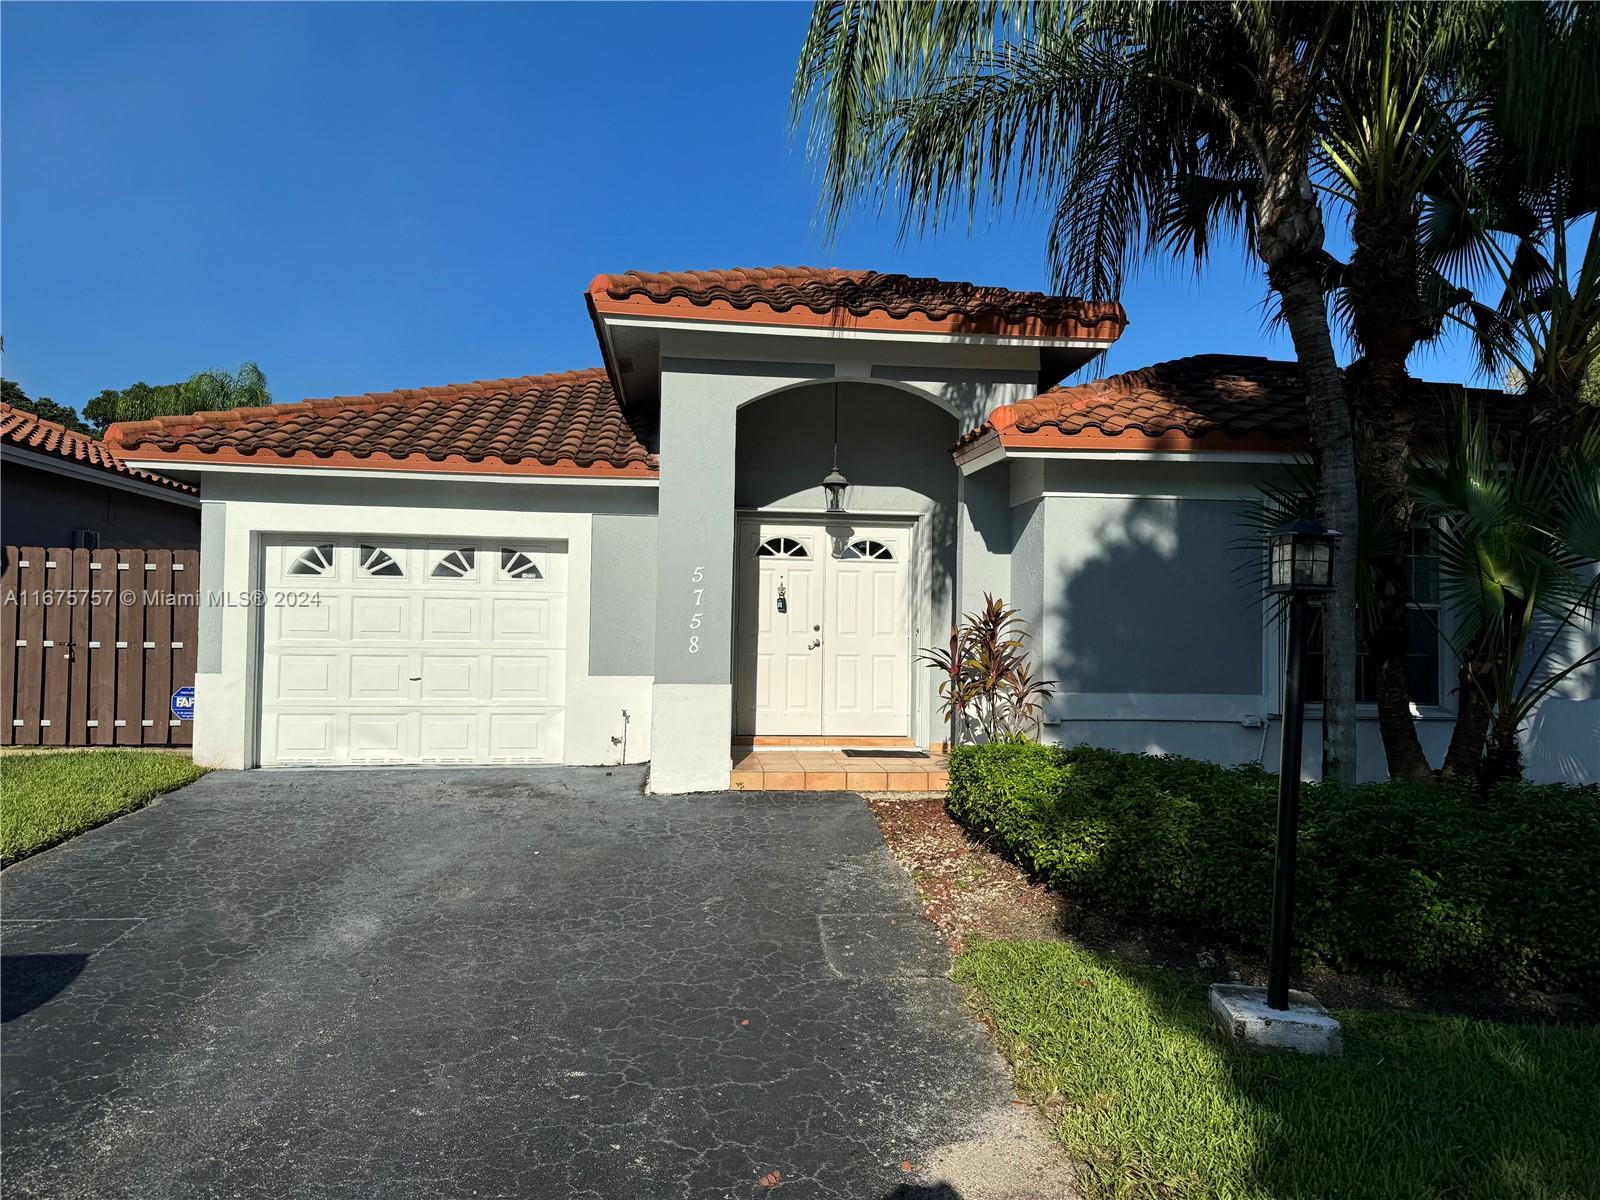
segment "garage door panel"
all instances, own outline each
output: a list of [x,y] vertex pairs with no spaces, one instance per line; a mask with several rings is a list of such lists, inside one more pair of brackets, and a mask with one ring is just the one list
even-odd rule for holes
[[263,622],[261,761],[267,765],[418,763],[560,762],[562,753],[566,656],[565,542],[450,542],[310,534],[266,546],[267,575],[288,587],[315,593],[316,604],[270,610]]
[[522,712],[492,712],[489,717],[489,753],[492,761],[514,762],[560,761],[561,752],[559,743],[560,713],[547,710]]
[[340,676],[341,659],[339,655],[293,652],[279,655],[276,673],[276,686],[272,694],[276,699],[292,701],[317,700],[328,701],[341,699]]
[[418,759],[425,762],[474,762],[480,760],[479,737],[480,715],[474,711],[425,711],[420,714]]
[[351,639],[357,641],[411,641],[414,636],[411,624],[412,597],[405,595],[379,595],[357,594],[350,597],[351,625]]
[[409,677],[411,673],[410,655],[397,654],[354,653],[350,657],[350,684],[348,698],[355,701],[382,699],[403,701],[410,698]]
[[565,598],[552,595],[522,597],[496,596],[491,601],[493,640],[497,642],[513,641],[531,645],[553,645],[564,639],[565,619]]
[[428,644],[443,642],[476,642],[481,638],[484,601],[479,595],[468,594],[455,596],[428,596],[423,599],[421,640]]
[[553,653],[530,655],[496,654],[491,663],[490,698],[494,701],[516,701],[552,704],[561,703],[560,681],[564,674],[564,656]]
[[349,716],[349,759],[353,762],[403,762],[412,757],[415,733],[416,717],[414,713],[390,712],[352,712]]
[[277,759],[288,762],[332,762],[337,760],[337,736],[338,714],[330,711],[282,713],[276,715],[269,730],[270,738]]
[[319,603],[293,606],[276,606],[270,609],[270,621],[277,639],[284,642],[325,642],[338,636],[346,597],[322,595]]
[[481,660],[479,656],[441,655],[425,654],[421,661],[421,696],[424,700],[447,699],[475,699],[480,695],[481,681]]

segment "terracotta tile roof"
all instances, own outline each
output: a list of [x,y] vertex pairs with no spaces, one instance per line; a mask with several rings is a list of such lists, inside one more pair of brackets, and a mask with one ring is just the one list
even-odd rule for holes
[[775,324],[936,330],[940,332],[1114,341],[1128,322],[1121,304],[863,270],[804,267],[775,267],[679,272],[632,272],[597,276],[589,286],[589,302],[599,312],[650,310],[657,315],[676,315]]
[[[1030,400],[997,409],[988,420],[956,442],[958,455],[988,438],[1015,447],[1079,449],[1301,451],[1309,447],[1309,415],[1297,363],[1254,356],[1203,354],[1164,362],[1080,384],[1053,388]],[[1500,397],[1500,393],[1471,388],[1470,394],[1478,401]],[[1444,385],[1417,381],[1417,388],[1433,397]],[[1490,412],[1491,419],[1502,425],[1515,414]],[[1418,407],[1425,420],[1437,405],[1431,401]]]
[[0,444],[52,456],[180,492],[196,494],[197,488],[156,474],[129,468],[117,459],[107,443],[16,408],[8,403],[0,402]]
[[465,471],[534,475],[654,476],[657,462],[628,421],[603,368],[376,393],[114,425],[106,434],[124,457],[181,461]]

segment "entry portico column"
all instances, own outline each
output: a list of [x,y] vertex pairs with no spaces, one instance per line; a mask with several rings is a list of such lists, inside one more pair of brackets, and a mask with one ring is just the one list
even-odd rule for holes
[[706,385],[703,375],[668,370],[664,360],[662,377],[655,656],[649,790],[672,793],[726,789],[731,771],[733,567],[737,399]]
[[660,479],[658,496],[655,682],[653,687],[650,790],[661,794],[727,789],[731,774],[736,452],[737,415],[740,404],[810,376],[794,364],[729,363],[669,356],[664,343],[661,374]]

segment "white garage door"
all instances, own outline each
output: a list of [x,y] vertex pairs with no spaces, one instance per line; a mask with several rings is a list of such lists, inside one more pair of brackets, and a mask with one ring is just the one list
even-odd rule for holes
[[283,539],[266,545],[261,757],[262,765],[418,763],[520,763],[561,761],[564,699],[567,560],[564,542],[399,540],[330,537]]

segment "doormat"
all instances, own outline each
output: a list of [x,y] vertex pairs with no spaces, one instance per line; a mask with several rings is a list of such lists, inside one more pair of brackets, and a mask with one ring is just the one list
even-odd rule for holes
[[924,751],[919,749],[883,749],[861,748],[847,748],[841,752],[847,757],[926,759],[930,756]]

